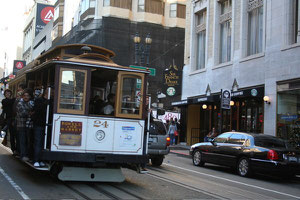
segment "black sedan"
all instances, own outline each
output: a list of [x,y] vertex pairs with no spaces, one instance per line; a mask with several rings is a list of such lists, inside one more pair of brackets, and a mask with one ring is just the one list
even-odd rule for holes
[[255,134],[236,132],[226,132],[213,139],[211,142],[198,143],[191,146],[190,153],[192,156],[193,164],[197,166],[202,166],[206,163],[210,163],[236,168],[239,175],[242,176],[248,176],[252,174],[252,172],[259,172],[268,173],[273,172],[278,175],[282,172],[290,177],[300,173],[300,150],[289,146],[284,140],[276,137],[264,134]]

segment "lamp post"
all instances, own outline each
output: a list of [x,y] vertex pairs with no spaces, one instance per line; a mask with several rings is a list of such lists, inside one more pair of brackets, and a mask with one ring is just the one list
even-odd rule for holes
[[150,37],[150,33],[148,33],[145,39],[145,44],[141,44],[141,38],[137,32],[135,36],[133,39],[133,40],[135,44],[135,64],[138,65],[140,64],[141,66],[145,65],[145,57],[146,59],[146,66],[150,65],[149,64],[150,49],[152,41],[152,38]]

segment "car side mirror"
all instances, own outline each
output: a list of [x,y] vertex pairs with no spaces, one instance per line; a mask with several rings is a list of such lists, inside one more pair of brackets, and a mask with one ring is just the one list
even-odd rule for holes
[[216,144],[217,143],[213,140],[211,140],[210,142],[214,147]]

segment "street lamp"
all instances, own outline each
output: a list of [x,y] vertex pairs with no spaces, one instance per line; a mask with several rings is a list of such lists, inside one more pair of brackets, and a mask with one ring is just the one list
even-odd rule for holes
[[137,66],[140,62],[140,64],[142,67],[145,63],[145,56],[146,58],[146,66],[150,65],[149,64],[150,49],[152,41],[152,38],[150,37],[150,33],[148,33],[145,39],[145,44],[141,44],[141,38],[137,32],[136,34],[133,39],[133,40],[135,44],[135,63]]

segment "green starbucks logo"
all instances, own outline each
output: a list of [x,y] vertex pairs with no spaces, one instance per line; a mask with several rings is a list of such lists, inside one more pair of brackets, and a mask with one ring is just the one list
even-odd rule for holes
[[253,96],[257,96],[258,93],[256,89],[252,89],[251,92],[252,97]]
[[170,96],[174,96],[176,91],[174,87],[169,87],[167,90],[167,94]]

